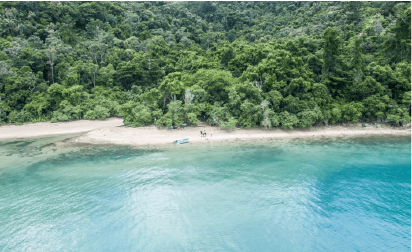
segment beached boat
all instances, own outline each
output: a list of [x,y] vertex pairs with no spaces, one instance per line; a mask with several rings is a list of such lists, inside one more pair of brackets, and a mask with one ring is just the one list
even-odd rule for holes
[[179,139],[174,141],[174,144],[178,144],[187,143],[189,140],[189,138],[184,138],[186,139]]

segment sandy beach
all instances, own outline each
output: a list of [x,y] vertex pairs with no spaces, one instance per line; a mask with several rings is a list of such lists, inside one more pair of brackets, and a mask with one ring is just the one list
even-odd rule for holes
[[123,125],[123,118],[109,118],[104,120],[80,120],[68,122],[64,122],[52,123],[48,122],[26,123],[22,125],[9,124],[5,125],[0,125],[0,139],[6,139],[27,138],[52,136],[68,134],[72,134],[86,132],[106,128],[111,128]]
[[[230,130],[224,130],[217,127],[212,127],[202,123],[196,126],[187,127],[183,130],[179,129],[168,130],[164,127],[160,128],[153,126],[147,126],[134,128],[124,126],[122,118],[109,118],[105,120],[81,120],[69,122],[49,123],[51,122],[31,123],[20,125],[6,125],[0,126],[0,140],[7,139],[42,137],[79,133],[85,133],[82,135],[71,140],[74,142],[85,143],[118,144],[122,145],[145,146],[149,146],[170,145],[175,139],[189,138],[189,143],[197,143],[215,141],[221,141],[226,142],[244,140],[267,140],[288,139],[301,138],[299,139],[322,138],[351,137],[380,136],[401,136],[410,137],[411,133],[410,127],[393,127],[383,124],[378,128],[372,124],[373,128],[364,128],[357,123],[345,124],[345,126],[337,125],[314,127],[302,129],[285,130],[280,128],[266,129],[252,128],[250,129],[238,128]],[[207,134],[206,137],[201,137],[200,132],[206,130]]]

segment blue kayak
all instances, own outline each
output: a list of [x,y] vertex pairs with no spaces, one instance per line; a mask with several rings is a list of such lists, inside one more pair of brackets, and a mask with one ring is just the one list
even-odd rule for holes
[[178,144],[187,143],[189,140],[189,138],[184,138],[186,139],[179,139],[174,141],[174,144]]

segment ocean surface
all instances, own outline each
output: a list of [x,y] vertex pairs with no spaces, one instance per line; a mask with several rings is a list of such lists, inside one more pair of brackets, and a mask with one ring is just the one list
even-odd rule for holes
[[411,251],[411,140],[407,137],[344,139],[292,140],[284,141],[192,144],[159,148],[139,148],[93,145],[67,146],[63,137],[37,139],[0,141],[0,251],[378,251]]

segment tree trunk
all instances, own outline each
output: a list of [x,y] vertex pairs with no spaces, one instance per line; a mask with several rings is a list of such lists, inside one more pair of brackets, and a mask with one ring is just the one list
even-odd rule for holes
[[100,69],[102,67],[103,55],[102,53],[100,56],[100,61],[98,65]]
[[97,55],[94,56],[96,64],[99,65],[97,58]]
[[166,93],[163,99],[163,112],[164,114],[166,100],[167,96],[167,95]]
[[52,84],[54,84],[54,73],[53,64],[52,62],[51,62],[50,66],[51,64],[52,78]]
[[33,84],[33,88],[32,89],[29,85],[29,89],[32,93],[34,91],[36,87],[35,88],[35,84]]

